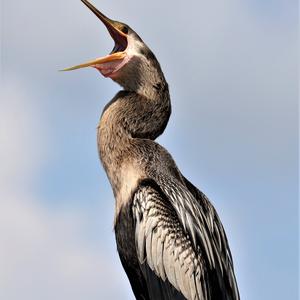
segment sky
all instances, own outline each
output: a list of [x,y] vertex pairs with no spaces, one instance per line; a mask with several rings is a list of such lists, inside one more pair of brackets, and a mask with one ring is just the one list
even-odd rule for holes
[[[206,1],[202,0],[172,1],[147,1],[93,0],[94,4],[109,17],[127,23],[136,30],[156,55],[161,64],[170,87],[173,111],[168,127],[158,141],[172,154],[183,174],[208,196],[216,208],[225,228],[233,256],[236,275],[242,300],[266,300],[298,299],[298,126],[298,1],[270,0],[266,1],[248,0]],[[33,300],[134,299],[129,283],[119,261],[116,249],[113,230],[114,199],[108,181],[99,161],[96,144],[96,127],[103,107],[120,88],[91,68],[62,74],[58,70],[108,53],[114,45],[105,28],[79,0],[51,1],[14,1],[2,0],[1,5],[1,91],[0,128],[0,298],[7,300]]]

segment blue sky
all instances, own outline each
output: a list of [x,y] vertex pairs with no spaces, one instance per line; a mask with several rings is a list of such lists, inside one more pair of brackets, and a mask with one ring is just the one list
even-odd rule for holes
[[[176,3],[172,1],[122,1],[94,0],[94,4],[110,17],[127,23],[135,29],[158,57],[170,86],[173,108],[173,113],[166,131],[159,140],[172,154],[183,173],[209,197],[217,209],[225,227],[233,254],[237,278],[242,300],[297,299],[298,269],[298,20],[297,1],[252,1],[248,0],[206,1],[187,1]],[[101,56],[109,52],[114,45],[104,27],[78,0],[46,1],[29,0],[20,2],[4,0],[2,4],[1,27],[1,129],[0,214],[1,264],[0,297],[7,300],[64,299],[134,299],[117,255],[112,228],[114,205],[112,192],[98,159],[96,144],[96,126],[103,107],[119,89],[117,85],[91,69],[59,74],[59,69]]]

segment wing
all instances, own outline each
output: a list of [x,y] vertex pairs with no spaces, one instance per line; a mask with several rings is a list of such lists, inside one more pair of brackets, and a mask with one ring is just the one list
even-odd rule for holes
[[147,283],[150,299],[154,299],[223,300],[235,300],[239,299],[234,277],[230,253],[224,231],[213,208],[207,200],[200,200],[191,193],[187,187],[179,182],[163,181],[161,177],[154,181],[149,181],[142,183],[134,195],[133,204],[133,215],[135,222],[135,239],[139,262]]
[[220,267],[215,269],[214,273],[215,272],[218,278],[219,282],[224,282],[223,288],[226,292],[227,296],[228,297],[224,299],[230,299],[239,300],[240,298],[237,284],[234,272],[233,262],[231,253],[225,231],[220,220],[216,211],[206,196],[189,181],[183,176],[184,183],[189,191],[197,201],[196,206],[202,208],[204,217],[204,220],[207,225],[211,239],[211,243],[220,266]]
[[139,262],[147,283],[150,299],[187,299],[196,300],[208,299],[206,263],[200,253],[195,251],[188,235],[184,230],[174,210],[165,196],[156,185],[147,183],[141,186],[134,195],[133,208],[133,214],[135,221],[135,236]]

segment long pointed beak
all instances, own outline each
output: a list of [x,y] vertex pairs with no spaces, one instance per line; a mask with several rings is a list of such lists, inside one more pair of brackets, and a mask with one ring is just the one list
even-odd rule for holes
[[112,20],[107,17],[96,8],[92,4],[86,0],[80,0],[85,4],[102,22],[105,25],[111,36],[114,40],[116,45],[125,50],[122,51],[119,51],[103,57],[99,58],[68,68],[64,69],[60,71],[69,71],[87,67],[91,67],[108,62],[119,60],[123,59],[126,55],[125,51],[127,44],[127,35],[121,31],[118,27],[118,22]]
[[114,53],[110,55],[92,60],[85,63],[81,64],[71,67],[60,70],[61,71],[70,71],[87,67],[91,67],[108,62],[119,60],[123,59],[126,55],[124,51],[122,52],[120,52]]
[[108,18],[89,2],[86,0],[81,0],[97,17],[101,20],[108,30],[114,40],[116,34],[120,35],[126,38],[127,36],[127,35],[118,29],[118,22],[115,21]]

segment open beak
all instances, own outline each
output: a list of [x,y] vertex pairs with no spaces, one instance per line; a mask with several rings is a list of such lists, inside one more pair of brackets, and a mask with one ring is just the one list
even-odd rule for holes
[[125,51],[127,47],[128,43],[127,38],[127,34],[123,33],[120,29],[120,23],[112,20],[107,17],[98,10],[90,3],[86,0],[81,0],[104,24],[109,32],[115,43],[114,49],[112,51],[109,55],[89,61],[85,63],[61,70],[62,71],[69,71],[87,67],[95,67],[105,63],[116,61],[124,59],[126,55]]

